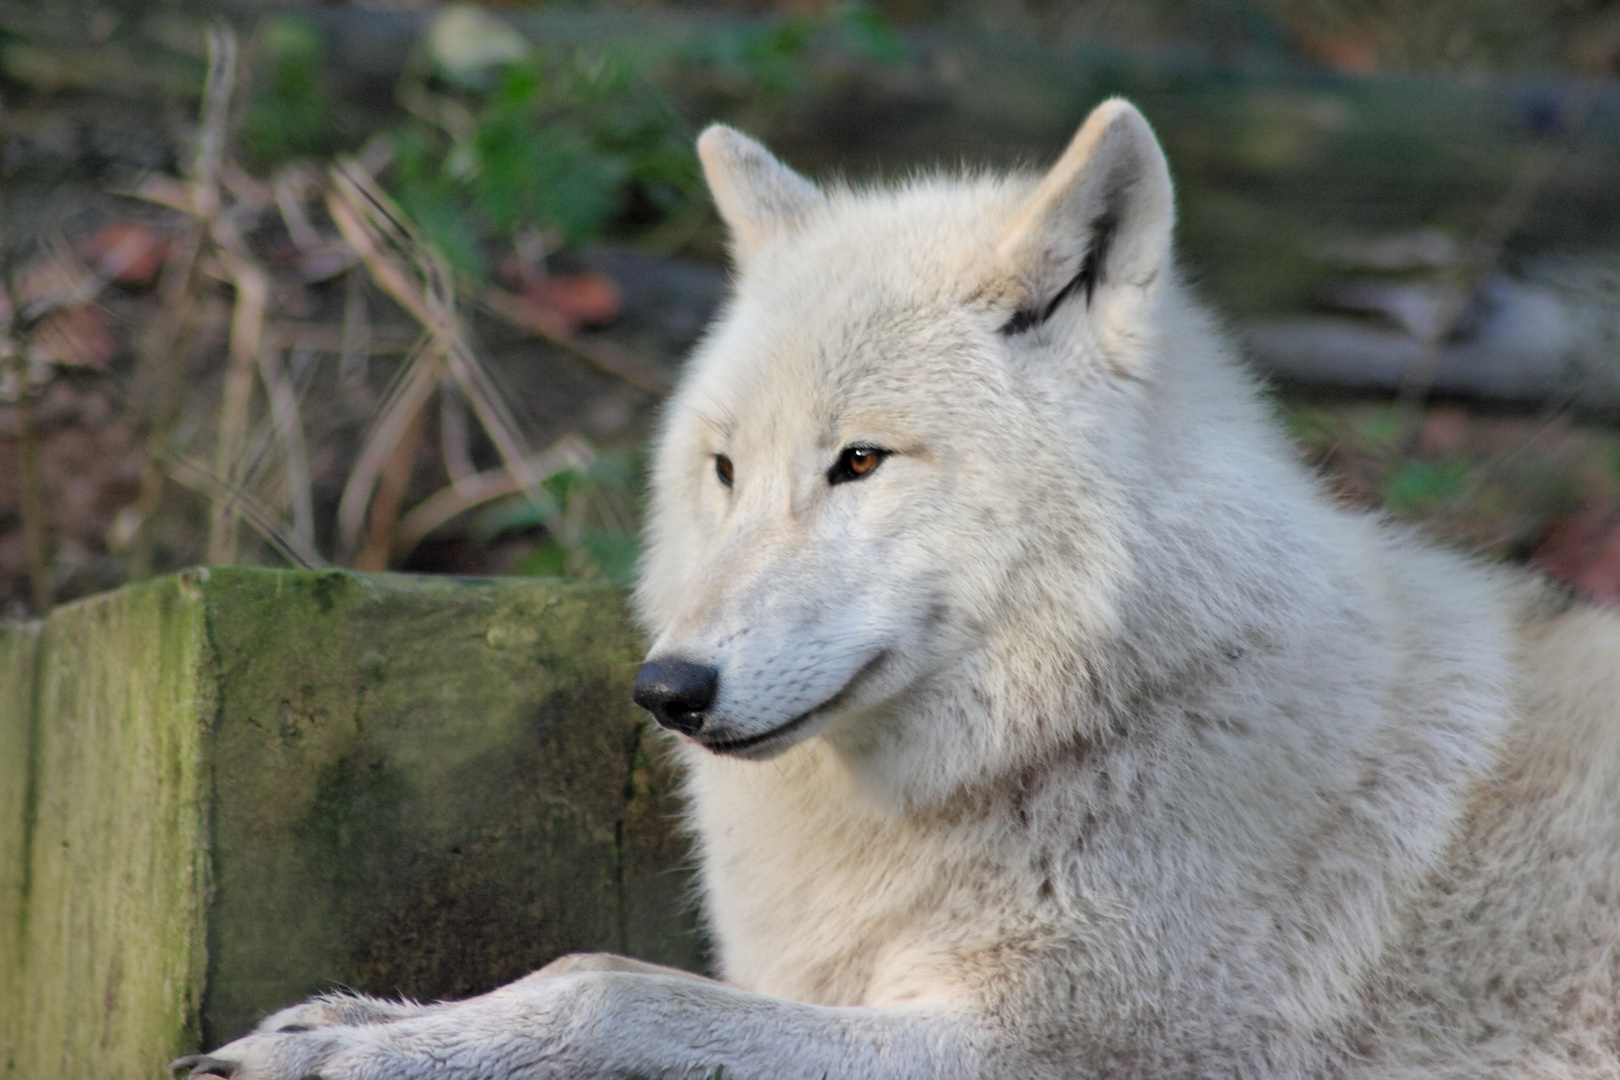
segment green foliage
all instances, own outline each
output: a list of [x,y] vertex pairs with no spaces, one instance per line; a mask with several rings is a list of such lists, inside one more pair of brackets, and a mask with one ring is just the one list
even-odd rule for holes
[[676,61],[686,71],[705,70],[731,83],[734,92],[746,97],[785,95],[808,90],[812,73],[811,54],[818,46],[834,53],[847,53],[878,63],[891,64],[904,60],[905,52],[900,37],[876,8],[865,2],[844,3],[825,15],[801,14],[758,20],[730,30],[708,34],[683,48]]
[[1430,511],[1464,494],[1469,486],[1471,466],[1467,459],[1449,458],[1437,461],[1418,459],[1404,460],[1388,480],[1384,498],[1387,507],[1396,514],[1418,514]]
[[804,15],[753,22],[671,48],[649,43],[588,48],[527,42],[492,16],[461,11],[430,29],[425,62],[407,77],[400,94],[415,119],[393,135],[397,162],[388,182],[395,197],[457,269],[477,279],[487,273],[483,251],[487,241],[539,235],[547,248],[589,241],[616,227],[651,227],[691,204],[701,191],[701,175],[691,146],[696,131],[681,115],[664,83],[718,78],[739,101],[786,96],[810,89],[812,49],[822,47],[889,63],[903,56],[899,38],[870,5],[852,2],[825,16]]
[[1279,415],[1292,438],[1305,446],[1321,449],[1332,445],[1338,437],[1336,419],[1327,410],[1298,402],[1286,401],[1278,403]]
[[395,133],[396,167],[389,180],[395,197],[457,269],[476,278],[486,273],[481,244],[488,239],[532,233],[548,238],[550,245],[590,241],[633,210],[658,219],[696,190],[699,174],[690,146],[692,133],[663,93],[639,75],[633,57],[625,53],[531,46],[520,59],[490,64],[479,79],[467,72],[429,71],[404,88],[416,120]]
[[906,55],[902,40],[879,10],[869,3],[851,2],[840,6],[836,11],[832,24],[833,30],[850,50],[875,62],[895,65],[904,60]]
[[266,168],[294,156],[329,154],[334,144],[331,103],[323,82],[323,51],[319,30],[307,22],[290,16],[278,16],[267,21],[261,34],[259,62],[264,70],[262,83],[247,109],[242,134],[242,147],[254,165]]
[[730,32],[708,35],[685,49],[679,59],[686,67],[703,68],[736,84],[743,93],[784,94],[806,89],[808,74],[802,60],[813,41],[816,21],[811,15],[801,15],[783,19],[756,22]]

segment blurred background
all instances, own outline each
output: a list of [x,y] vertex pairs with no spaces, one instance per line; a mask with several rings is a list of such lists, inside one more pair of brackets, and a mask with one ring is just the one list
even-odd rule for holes
[[1592,600],[1620,597],[1620,0],[759,0],[494,3],[0,0],[0,608],[16,615],[194,563],[238,563],[626,579],[633,573],[644,442],[681,360],[726,290],[722,234],[701,185],[691,140],[713,118],[742,126],[807,173],[865,180],[965,162],[1037,166],[1053,158],[1093,104],[1116,92],[1136,100],[1162,135],[1178,183],[1185,271],[1266,376],[1277,410],[1342,499],[1410,521],[1441,541],[1538,566]]

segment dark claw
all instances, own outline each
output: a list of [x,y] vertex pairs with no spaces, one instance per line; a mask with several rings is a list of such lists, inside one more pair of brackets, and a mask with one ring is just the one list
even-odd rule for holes
[[196,1080],[203,1077],[217,1077],[229,1080],[237,1070],[237,1063],[203,1054],[196,1054],[179,1058],[170,1064],[171,1071],[189,1067],[188,1080]]

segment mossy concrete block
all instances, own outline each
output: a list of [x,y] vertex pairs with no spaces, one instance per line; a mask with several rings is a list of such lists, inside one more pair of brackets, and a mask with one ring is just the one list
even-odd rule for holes
[[[5,705],[24,697],[32,737],[20,783],[0,764],[0,857],[19,863],[12,909],[0,905],[0,960],[11,950],[22,1023],[4,1029],[6,1060],[17,1077],[163,1076],[168,1057],[235,1037],[266,1012],[332,985],[429,999],[475,993],[512,979],[568,950],[607,949],[697,970],[703,961],[689,906],[668,776],[629,694],[642,649],[613,587],[527,580],[463,581],[318,572],[217,570],[183,575],[86,601],[55,612],[42,631],[11,626],[0,640]],[[10,711],[0,738],[14,738]]]

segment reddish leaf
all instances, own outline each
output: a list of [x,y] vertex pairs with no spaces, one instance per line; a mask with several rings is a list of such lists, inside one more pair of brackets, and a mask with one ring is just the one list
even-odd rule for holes
[[168,255],[170,238],[160,231],[140,222],[121,221],[109,223],[96,233],[86,245],[85,251],[102,277],[124,286],[143,287],[154,284],[161,272]]
[[92,304],[53,311],[34,329],[29,338],[28,349],[31,359],[62,366],[105,370],[118,349],[110,318],[104,310]]
[[613,281],[602,274],[589,271],[567,276],[547,276],[526,281],[520,295],[524,301],[552,313],[572,328],[609,322],[619,313],[621,302],[619,291]]
[[1341,33],[1307,37],[1300,43],[1311,57],[1326,66],[1338,71],[1357,74],[1364,74],[1377,68],[1380,58],[1380,49],[1377,41],[1369,34],[1354,32]]
[[1419,435],[1419,449],[1425,456],[1437,458],[1454,456],[1462,451],[1467,440],[1469,416],[1466,410],[1455,407],[1442,406],[1429,409],[1423,420]]
[[1564,518],[1552,523],[1531,555],[1532,564],[1550,576],[1569,585],[1583,598],[1600,603],[1620,604],[1620,522],[1613,515],[1588,515]]

